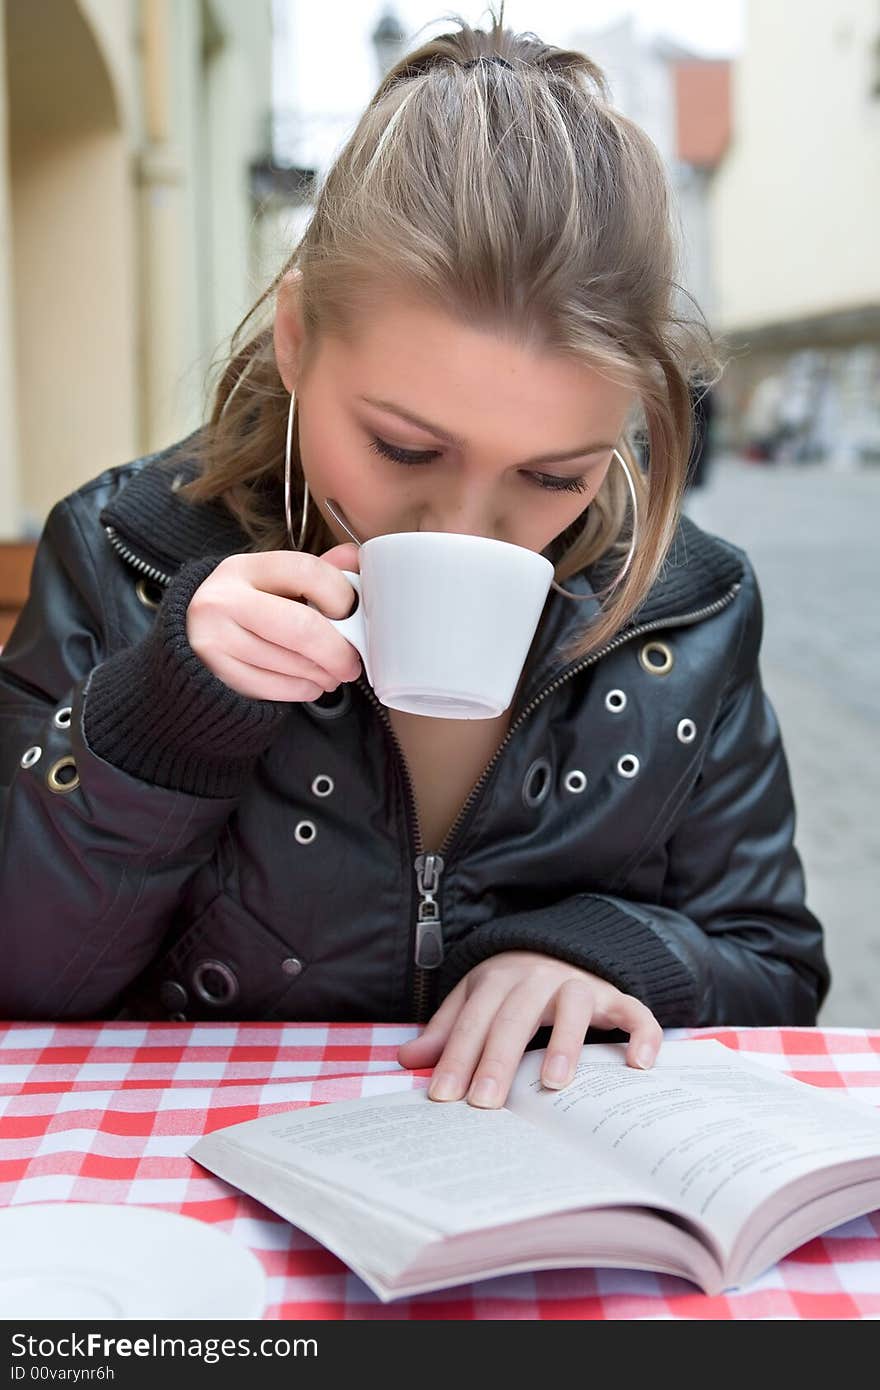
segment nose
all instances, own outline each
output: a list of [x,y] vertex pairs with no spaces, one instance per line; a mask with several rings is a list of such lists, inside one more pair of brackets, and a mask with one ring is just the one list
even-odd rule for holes
[[477,495],[471,495],[447,506],[427,509],[420,520],[419,530],[495,538],[502,538],[502,521],[488,500]]

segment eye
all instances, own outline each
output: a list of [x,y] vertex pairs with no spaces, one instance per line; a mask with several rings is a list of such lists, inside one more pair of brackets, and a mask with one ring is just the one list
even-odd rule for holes
[[416,465],[430,462],[439,455],[439,451],[429,451],[419,452],[404,450],[392,445],[378,437],[374,436],[369,447],[375,452],[380,454],[399,463]]
[[586,489],[586,481],[582,478],[558,478],[547,475],[535,475],[530,475],[542,490],[561,491],[576,493],[583,493]]
[[[415,466],[427,464],[440,456],[440,451],[426,451],[420,452],[403,450],[374,435],[369,446],[372,451],[393,461],[406,465]],[[528,474],[532,483],[543,490],[581,493],[586,490],[586,481],[582,478],[561,478],[540,474]]]

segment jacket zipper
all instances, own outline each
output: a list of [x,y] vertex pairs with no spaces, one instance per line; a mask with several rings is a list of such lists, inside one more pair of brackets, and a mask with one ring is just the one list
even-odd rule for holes
[[447,862],[449,849],[509,741],[531,712],[550,694],[572,677],[595,663],[610,652],[639,636],[666,627],[686,626],[714,615],[729,604],[740,590],[742,584],[736,581],[722,597],[699,609],[683,615],[657,619],[620,634],[558,677],[533,698],[514,722],[466,799],[437,852],[428,852],[424,849],[413,784],[406,758],[386,710],[364,677],[359,677],[356,683],[376,709],[387,729],[397,753],[404,776],[409,826],[416,851],[414,866],[419,897],[414,943],[413,1022],[425,1023],[431,975],[444,959],[443,923],[439,897],[441,876]]
[[113,526],[105,525],[104,530],[112,546],[128,563],[154,581],[164,586],[168,586],[171,577],[158,569],[148,564],[123,544]]
[[396,751],[404,782],[407,817],[411,841],[416,850],[414,868],[419,896],[413,955],[414,971],[412,1019],[417,1022],[425,1022],[430,972],[442,963],[444,949],[439,900],[440,881],[445,861],[438,853],[425,853],[414,788],[408,763],[386,710],[365,678],[361,675],[356,682],[380,716]]

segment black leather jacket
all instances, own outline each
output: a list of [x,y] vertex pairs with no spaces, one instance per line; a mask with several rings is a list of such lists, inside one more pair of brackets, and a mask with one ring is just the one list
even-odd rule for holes
[[[518,690],[508,736],[470,794],[443,845],[423,845],[408,771],[384,710],[363,678],[309,705],[247,700],[211,674],[185,642],[185,613],[191,594],[222,556],[249,548],[247,538],[220,502],[194,507],[176,496],[175,479],[194,476],[184,441],[170,450],[107,471],[54,506],[38,547],[29,600],[0,658],[0,1014],[17,1019],[75,1017],[419,1021],[479,960],[510,949],[541,951],[592,971],[648,1004],[663,1026],[813,1024],[830,984],[819,923],[806,907],[786,758],[758,671],[763,612],[754,574],[744,552],[682,520],[665,572],[632,622],[598,654],[564,665],[556,650],[596,609],[550,591]],[[565,584],[587,594],[608,579],[600,564]]]

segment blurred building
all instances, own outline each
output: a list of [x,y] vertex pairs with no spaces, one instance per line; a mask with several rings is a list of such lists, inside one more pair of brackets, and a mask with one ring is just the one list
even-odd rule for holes
[[732,442],[763,458],[827,459],[841,468],[880,459],[880,110],[880,7],[875,0],[805,0],[795,8],[784,0],[748,0],[745,50],[735,66],[733,93],[734,133],[730,153],[712,183],[711,223],[718,320],[734,353],[722,385]]
[[256,215],[252,167],[265,160],[271,136],[271,0],[24,0],[0,0],[0,538],[35,532],[55,499],[104,468],[177,439],[205,415],[205,372],[259,292],[254,257]]
[[[665,162],[675,198],[675,216],[680,245],[682,283],[711,323],[716,316],[717,292],[714,282],[710,218],[710,187],[715,171],[725,156],[730,135],[730,60],[706,59],[663,37],[644,38],[631,15],[607,27],[572,34],[571,45],[592,57],[606,73],[614,105],[648,133]],[[685,302],[684,312],[694,312]]]
[[327,94],[334,104],[315,107],[296,103],[301,94],[300,65],[314,61],[308,47],[302,44],[299,27],[301,9],[309,0],[274,0],[273,17],[274,45],[274,88],[272,157],[260,171],[264,215],[261,221],[260,265],[265,275],[274,275],[298,244],[314,211],[318,188],[337,154],[353,132],[376,85],[406,51],[409,38],[393,4],[385,4],[378,16],[366,5],[356,21],[363,28],[363,66],[354,85],[327,82]]

